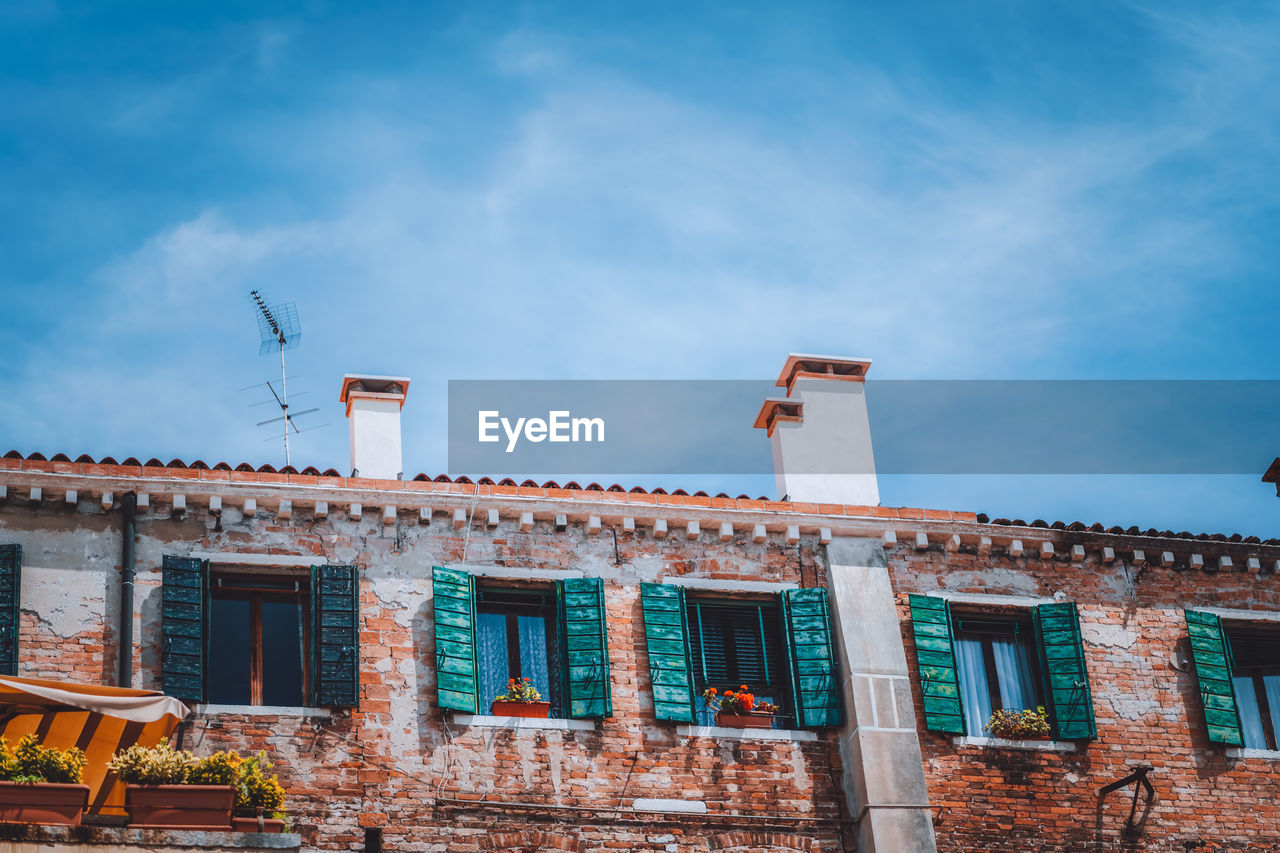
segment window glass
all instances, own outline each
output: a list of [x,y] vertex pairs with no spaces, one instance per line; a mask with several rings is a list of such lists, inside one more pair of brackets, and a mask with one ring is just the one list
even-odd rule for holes
[[774,602],[729,602],[688,598],[687,608],[695,686],[695,705],[699,725],[714,725],[715,712],[705,706],[700,694],[711,686],[719,690],[738,690],[744,683],[759,701],[777,704],[783,710],[775,717],[774,726],[786,727],[785,723],[794,719],[790,706],[790,678],[783,645],[780,607]]
[[307,583],[291,580],[263,580],[249,576],[228,574],[212,577],[210,592],[210,627],[207,674],[207,695],[210,703],[287,706],[306,705],[309,657],[308,602]]
[[987,736],[986,726],[995,708],[1016,711],[1032,709],[1044,704],[1043,692],[1034,645],[1034,631],[1029,617],[996,617],[983,614],[973,616],[955,615],[955,644],[958,674],[964,710],[966,735]]
[[544,700],[551,703],[551,717],[562,715],[560,692],[560,657],[556,626],[554,597],[546,593],[481,588],[477,596],[477,658],[480,713],[488,713],[494,699],[506,692],[508,680],[528,678]]
[[1227,631],[1233,667],[1233,682],[1244,744],[1248,748],[1277,750],[1276,734],[1280,728],[1280,633],[1240,628]]

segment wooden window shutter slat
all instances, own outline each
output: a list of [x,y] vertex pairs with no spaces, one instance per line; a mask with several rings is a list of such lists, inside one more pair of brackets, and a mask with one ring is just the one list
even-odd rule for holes
[[688,630],[683,590],[680,586],[652,583],[641,583],[641,597],[656,719],[690,722],[695,720],[693,675],[689,652]]
[[315,704],[324,707],[359,707],[359,572],[354,565],[324,565],[312,567],[311,599],[314,616],[312,651],[313,695]]
[[1225,635],[1218,614],[1188,609],[1184,612],[1209,740],[1213,742],[1243,747],[1243,739],[1232,677],[1232,666]]
[[207,606],[208,562],[198,559],[164,555],[162,562],[162,602],[161,655],[162,689],[168,695],[190,702],[203,702],[205,698],[205,666],[208,631]]
[[17,675],[20,630],[21,575],[22,548],[17,544],[0,545],[0,675]]
[[1046,686],[1046,697],[1056,729],[1055,738],[1066,740],[1092,739],[1097,736],[1093,705],[1076,606],[1072,601],[1035,606],[1033,612],[1038,649]]
[[802,728],[840,725],[842,721],[840,686],[826,589],[821,588],[785,590],[782,596],[785,640],[793,678],[797,724]]
[[603,581],[599,578],[566,579],[557,585],[567,674],[568,702],[568,716],[572,718],[602,718],[612,716],[608,643]]
[[472,714],[479,714],[476,651],[476,618],[474,581],[471,575],[460,570],[433,567],[433,602],[436,655],[437,706]]
[[926,727],[929,731],[964,734],[964,718],[953,641],[953,634],[949,605],[945,599],[911,594],[909,598]]

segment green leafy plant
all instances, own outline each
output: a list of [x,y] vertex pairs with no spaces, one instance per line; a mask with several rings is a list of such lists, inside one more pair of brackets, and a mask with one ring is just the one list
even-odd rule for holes
[[506,692],[496,697],[496,701],[504,701],[530,703],[542,701],[542,697],[538,690],[532,684],[529,678],[519,680],[512,678],[508,683]]
[[187,784],[194,762],[191,752],[173,749],[166,741],[155,747],[132,746],[115,754],[107,766],[126,784],[142,785]]
[[0,738],[0,780],[29,783],[44,782],[78,784],[82,783],[85,756],[81,750],[73,747],[65,750],[42,746],[34,735],[29,734],[22,737],[15,748],[11,749],[6,740]]
[[1048,736],[1051,730],[1046,710],[1042,705],[1034,709],[1025,709],[1020,711],[1002,710],[994,711],[985,727],[992,737],[1007,739],[1041,738]]
[[733,715],[753,714],[777,714],[779,706],[770,703],[757,701],[755,695],[749,692],[748,686],[743,684],[738,691],[727,690],[722,694],[714,687],[706,689],[702,695],[707,707],[715,712]]
[[238,754],[228,751],[221,751],[192,761],[186,783],[196,785],[237,785],[242,760]]
[[288,819],[284,809],[285,792],[275,775],[267,776],[266,772],[272,767],[264,752],[260,752],[258,755],[238,760],[234,811],[238,816],[253,817],[260,813],[275,819]]

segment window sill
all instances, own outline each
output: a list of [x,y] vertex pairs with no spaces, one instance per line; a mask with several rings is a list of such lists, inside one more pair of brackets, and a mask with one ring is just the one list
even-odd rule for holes
[[212,715],[226,714],[230,715],[261,716],[320,717],[329,718],[333,715],[329,709],[316,707],[282,706],[266,706],[219,704],[193,705],[194,712],[199,714]]
[[961,736],[953,738],[953,745],[960,747],[971,746],[1068,753],[1076,752],[1076,743],[1067,741],[1031,740],[1011,740],[999,738]]
[[818,736],[817,732],[802,730],[733,728],[714,726],[677,725],[676,731],[679,736],[713,738],[721,740],[761,740],[807,742],[817,742]]
[[1275,750],[1252,748],[1230,747],[1225,750],[1225,757],[1241,759],[1262,759],[1274,761],[1280,761],[1280,750]]
[[452,718],[452,722],[465,726],[518,729],[592,731],[596,730],[596,721],[586,719],[536,718],[507,717],[501,716],[455,714]]

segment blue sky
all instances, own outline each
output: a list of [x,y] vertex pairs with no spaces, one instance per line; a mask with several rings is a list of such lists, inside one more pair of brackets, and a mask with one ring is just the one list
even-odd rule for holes
[[[0,324],[0,444],[24,451],[280,463],[244,387],[272,376],[245,293],[252,287],[299,305],[305,339],[291,356],[297,404],[318,405],[330,427],[301,436],[294,461],[343,468],[347,433],[336,396],[342,372],[404,373],[415,381],[404,413],[407,470],[443,471],[445,384],[451,378],[754,378],[774,376],[788,351],[871,356],[880,378],[1276,378],[1280,199],[1280,13],[1274,5],[1021,3],[767,4],[79,3],[13,0],[0,7]],[[881,484],[885,502],[984,510],[994,515],[1280,535],[1280,502],[1256,477],[1056,478],[893,477]],[[671,475],[665,485],[770,492],[773,480],[725,484]],[[1118,415],[1064,410],[1067,419]]]

